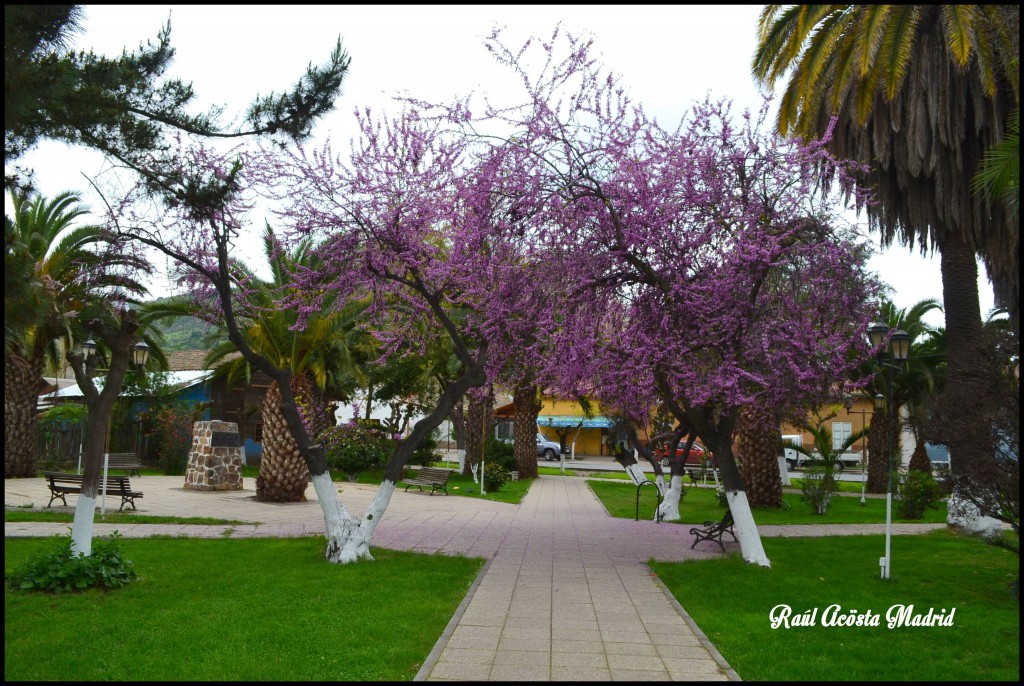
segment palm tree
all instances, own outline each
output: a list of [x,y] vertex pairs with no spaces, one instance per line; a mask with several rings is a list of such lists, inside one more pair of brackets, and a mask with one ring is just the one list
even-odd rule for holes
[[778,446],[781,440],[781,432],[779,418],[769,410],[751,405],[742,409],[737,422],[737,463],[744,481],[751,506],[779,507],[782,503],[782,487],[778,461]]
[[[880,231],[885,246],[897,239],[906,246],[939,250],[949,351],[949,386],[961,398],[983,393],[986,381],[974,373],[983,358],[976,250],[983,258],[995,284],[997,299],[1010,307],[1015,322],[1018,293],[1018,227],[1007,206],[971,192],[971,171],[977,169],[984,153],[1002,137],[1009,112],[1019,105],[1018,53],[1019,5],[796,6],[770,5],[760,14],[759,39],[752,66],[755,79],[770,87],[792,69],[780,103],[778,129],[783,133],[818,139],[836,122],[827,146],[838,157],[853,159],[870,166],[861,182],[873,191],[879,203],[865,205],[870,224]],[[970,436],[987,434],[984,416],[970,419],[972,429],[950,439],[955,466],[987,457]]]
[[[344,378],[360,378],[360,373],[352,364],[347,338],[354,330],[359,314],[369,305],[366,299],[340,304],[332,294],[326,294],[320,312],[310,315],[304,330],[292,330],[299,318],[295,308],[279,309],[278,305],[288,288],[295,268],[317,269],[319,259],[312,241],[302,241],[290,252],[284,251],[268,225],[263,237],[265,255],[271,270],[271,279],[260,279],[243,264],[234,264],[233,269],[247,282],[246,302],[237,309],[249,346],[279,367],[289,369],[292,375],[291,385],[313,437],[334,423],[328,400],[332,393],[337,394]],[[267,391],[262,405],[263,449],[257,481],[257,500],[272,502],[304,501],[309,477],[307,466],[287,425],[281,406],[281,392],[275,380]],[[218,331],[212,336],[217,343],[207,356],[206,365],[230,381],[250,380],[253,368],[245,359],[236,355],[236,347]],[[205,305],[189,294],[157,302],[145,304],[142,321],[147,323],[166,318],[202,314]]]
[[804,424],[803,428],[813,437],[813,448],[809,450],[799,444],[790,444],[793,449],[811,459],[804,478],[803,490],[805,499],[809,500],[815,513],[821,515],[826,513],[831,496],[838,492],[835,476],[840,456],[848,450],[866,434],[864,430],[854,432],[838,445],[834,443],[832,432],[823,425],[815,426]]
[[145,290],[126,269],[148,270],[145,261],[124,252],[112,250],[102,228],[94,225],[73,226],[76,220],[88,212],[73,192],[64,192],[49,201],[38,195],[15,190],[12,194],[13,217],[5,216],[5,478],[34,476],[38,426],[36,407],[40,380],[48,361],[54,368],[59,367],[62,354],[74,342],[76,326],[83,317],[78,316],[112,293],[141,295]]

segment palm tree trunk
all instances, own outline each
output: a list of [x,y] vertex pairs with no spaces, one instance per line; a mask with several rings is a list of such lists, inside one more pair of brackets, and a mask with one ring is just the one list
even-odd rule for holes
[[534,478],[538,476],[536,445],[537,423],[537,418],[542,405],[538,396],[536,384],[520,384],[514,388],[513,399],[515,408],[514,427],[514,452],[520,478]]
[[38,449],[39,427],[37,417],[38,390],[42,372],[42,363],[26,360],[12,353],[8,353],[5,357],[4,393],[5,397],[5,478],[32,477],[36,476],[36,453]]
[[309,472],[304,459],[300,455],[298,446],[287,425],[281,406],[282,400],[279,387],[276,380],[268,390],[264,400],[262,412],[263,430],[263,453],[260,464],[260,471],[256,481],[256,500],[263,502],[300,502],[306,500],[305,492],[309,479]]
[[782,502],[781,476],[778,463],[778,447],[781,437],[779,423],[771,412],[761,408],[747,407],[741,412],[737,425],[738,447],[737,461],[746,489],[751,506],[781,507]]
[[889,445],[886,414],[884,410],[875,410],[872,415],[869,433],[869,439],[868,480],[866,490],[871,493],[885,493],[887,489]]
[[[952,472],[957,475],[973,462],[984,460],[986,447],[991,445],[987,438],[991,430],[987,418],[980,412],[981,406],[970,403],[969,399],[984,397],[987,381],[984,377],[983,329],[979,302],[977,262],[974,252],[958,237],[950,237],[942,242],[940,263],[943,283],[943,303],[945,312],[948,374],[943,395],[939,400],[938,424],[947,428],[948,436],[939,436],[949,446]],[[955,431],[948,431],[949,426],[957,426]]]
[[927,473],[931,475],[931,462],[927,455],[927,452],[923,441],[919,441],[917,444],[909,462],[908,469]]

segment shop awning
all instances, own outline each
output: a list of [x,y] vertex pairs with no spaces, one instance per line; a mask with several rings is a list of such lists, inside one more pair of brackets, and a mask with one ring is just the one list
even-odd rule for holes
[[585,417],[576,416],[540,415],[537,420],[538,426],[563,427],[602,428],[611,428],[614,424],[613,420],[603,416]]

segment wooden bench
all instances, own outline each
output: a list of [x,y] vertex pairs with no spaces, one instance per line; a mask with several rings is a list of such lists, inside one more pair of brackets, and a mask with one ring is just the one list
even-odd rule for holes
[[406,493],[411,486],[417,486],[422,493],[423,486],[430,486],[431,490],[429,494],[433,495],[435,491],[442,490],[447,496],[446,484],[450,477],[456,470],[451,469],[428,467],[421,467],[414,477],[404,479],[406,486]]
[[135,453],[110,453],[108,461],[108,470],[123,470],[128,471],[130,476],[133,473],[140,476],[142,465]]
[[690,534],[696,536],[691,548],[692,550],[697,543],[706,540],[711,540],[716,542],[725,551],[722,541],[723,534],[728,533],[735,541],[737,540],[733,530],[733,526],[734,522],[731,510],[727,510],[721,521],[717,522],[711,521],[705,521],[703,528],[694,527],[690,529]]
[[[51,493],[51,497],[47,507],[51,507],[54,500],[60,498],[66,507],[65,494],[80,494],[84,476],[79,474],[54,472],[43,472]],[[128,476],[108,476],[106,482],[106,489],[107,495],[121,497],[120,511],[126,504],[131,504],[133,509],[136,509],[134,499],[144,497],[141,492],[132,491]],[[97,492],[97,497],[102,497],[103,491],[103,480],[101,476]]]

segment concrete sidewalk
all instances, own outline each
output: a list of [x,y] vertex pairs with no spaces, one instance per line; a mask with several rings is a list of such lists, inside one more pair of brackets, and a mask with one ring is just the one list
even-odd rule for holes
[[[692,551],[689,527],[611,518],[580,477],[542,477],[536,480],[520,506],[468,498],[397,491],[375,533],[373,544],[385,548],[488,558],[486,566],[417,675],[418,680],[734,680],[740,679],[646,565],[648,558],[671,561],[721,556],[719,547],[707,543]],[[104,537],[116,529],[126,538],[158,534],[206,537],[293,536],[324,535],[322,514],[311,487],[305,503],[269,504],[255,502],[251,480],[246,490],[229,492],[184,491],[183,477],[133,476],[132,487],[145,493],[138,503],[140,514],[213,517],[257,523],[226,526],[96,524],[95,535]],[[44,479],[5,480],[5,506],[42,508],[50,500]],[[826,535],[882,533],[879,525],[758,527],[762,535]],[[364,511],[377,487],[340,483],[341,499],[352,514]],[[71,524],[5,523],[5,536],[40,536],[66,532]],[[945,525],[894,525],[894,533],[918,533]],[[108,511],[116,511],[120,499],[107,499]],[[59,504],[52,509],[71,512],[75,499],[66,507]]]

